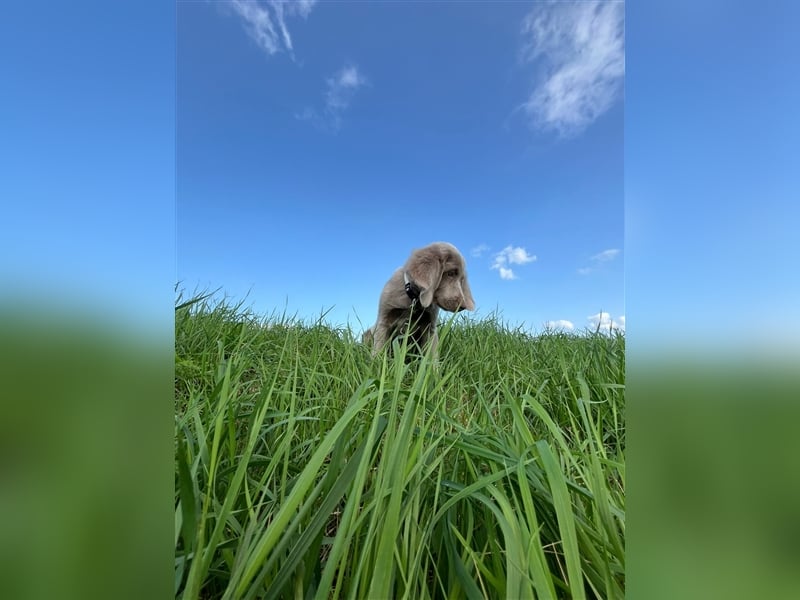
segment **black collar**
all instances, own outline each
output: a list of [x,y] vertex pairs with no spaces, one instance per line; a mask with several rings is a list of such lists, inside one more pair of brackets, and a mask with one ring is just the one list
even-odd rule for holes
[[404,288],[406,293],[411,300],[414,301],[419,299],[421,291],[419,287],[413,282],[409,278],[406,272],[404,270],[403,274],[404,280]]

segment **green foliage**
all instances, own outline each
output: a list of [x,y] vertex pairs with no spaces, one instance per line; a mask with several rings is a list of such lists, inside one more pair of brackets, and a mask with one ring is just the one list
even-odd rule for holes
[[405,360],[406,348],[398,342],[393,358],[384,353],[374,359],[352,332],[277,315],[261,319],[240,307],[196,297],[176,307],[175,491],[175,594],[182,598],[616,598],[624,596],[625,468],[624,339],[621,335],[552,333],[537,336],[507,328],[495,318],[461,322],[461,316],[442,325],[439,356]]

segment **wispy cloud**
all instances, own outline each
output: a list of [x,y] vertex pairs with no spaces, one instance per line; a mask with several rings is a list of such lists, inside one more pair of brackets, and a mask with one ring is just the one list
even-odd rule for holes
[[530,255],[523,247],[514,247],[510,245],[495,255],[495,264],[504,264],[507,262],[511,264],[517,264],[522,265],[536,260],[538,258],[534,255]]
[[571,137],[580,133],[596,119],[610,108],[621,95],[625,67],[624,60],[624,3],[617,1],[601,2],[558,2],[538,3],[523,21],[522,32],[525,39],[522,52],[523,61],[540,65],[543,76],[538,80],[529,98],[522,106],[534,126],[543,130],[553,130],[563,137]]
[[625,331],[625,315],[620,316],[615,319],[607,312],[602,311],[594,315],[587,317],[593,329],[599,330],[601,332],[609,332],[614,330]]
[[589,258],[591,261],[600,262],[606,262],[611,260],[615,258],[619,254],[620,250],[618,249],[607,249]]
[[494,268],[498,268],[501,279],[508,280],[518,279],[517,278],[512,269],[507,268],[503,267],[492,267]]
[[267,0],[263,3],[256,0],[231,0],[230,5],[234,12],[243,20],[245,29],[249,36],[269,55],[285,50],[293,57],[293,48],[292,39],[286,23],[288,17],[299,16],[305,19],[310,13],[317,0],[296,0],[288,2],[284,0]]
[[577,272],[582,275],[588,274],[598,269],[601,265],[614,259],[619,255],[620,251],[619,249],[608,249],[590,257],[591,266],[579,268]]
[[311,107],[307,107],[302,111],[295,114],[296,118],[303,120],[311,120],[324,129],[336,132],[341,126],[343,113],[350,105],[357,91],[368,83],[367,79],[354,64],[347,64],[326,80],[326,90],[324,94],[324,106],[321,113]]
[[528,253],[524,248],[509,245],[499,252],[494,255],[494,261],[491,268],[499,271],[501,279],[510,280],[517,278],[512,269],[507,266],[511,264],[522,265],[535,261],[537,257]]
[[545,322],[545,329],[550,330],[564,329],[567,330],[574,330],[574,325],[571,321],[567,320],[560,319],[560,320],[549,321]]
[[471,249],[471,256],[478,258],[482,257],[484,253],[490,249],[490,248],[486,243],[482,243],[477,246]]
[[348,108],[357,90],[367,83],[366,78],[361,74],[356,66],[351,64],[345,66],[338,72],[334,76],[327,79],[327,89],[325,97],[325,110],[328,115],[335,119],[340,119],[341,113]]

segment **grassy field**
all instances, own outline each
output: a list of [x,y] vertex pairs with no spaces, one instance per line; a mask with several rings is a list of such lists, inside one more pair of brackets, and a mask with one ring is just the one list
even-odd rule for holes
[[598,333],[533,335],[509,328],[494,318],[474,322],[460,317],[442,326],[438,368],[427,356],[407,361],[401,344],[394,359],[382,355],[374,359],[351,331],[274,315],[262,318],[230,303],[194,298],[176,307],[175,494],[175,593],[180,598],[623,598],[625,587],[625,499],[624,336]]

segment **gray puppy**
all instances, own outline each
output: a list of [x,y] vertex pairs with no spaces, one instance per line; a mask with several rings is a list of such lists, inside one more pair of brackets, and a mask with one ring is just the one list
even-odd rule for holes
[[373,342],[372,354],[376,355],[386,343],[397,337],[409,332],[409,344],[416,343],[421,349],[428,340],[435,355],[438,342],[437,324],[439,308],[452,312],[463,310],[474,310],[475,305],[468,282],[464,258],[454,245],[444,242],[437,242],[413,251],[403,267],[397,269],[382,290],[379,303],[377,322],[361,336],[364,343]]

